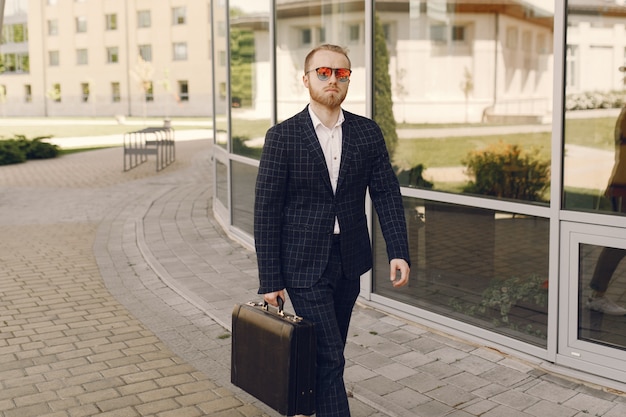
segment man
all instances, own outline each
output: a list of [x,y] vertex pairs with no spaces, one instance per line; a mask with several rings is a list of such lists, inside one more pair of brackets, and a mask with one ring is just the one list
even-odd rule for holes
[[310,94],[310,104],[299,114],[273,127],[267,132],[256,185],[254,230],[260,282],[259,292],[269,304],[277,306],[277,297],[284,298],[286,289],[296,313],[315,324],[317,345],[316,417],[350,416],[343,376],[345,362],[344,351],[351,314],[360,290],[359,277],[372,267],[372,254],[365,210],[365,196],[368,189],[378,214],[390,261],[390,280],[395,288],[408,283],[410,269],[406,227],[399,185],[392,168],[380,128],[371,120],[342,110],[341,105],[347,94],[351,63],[344,48],[332,45],[322,45],[311,51],[305,59],[303,81]]

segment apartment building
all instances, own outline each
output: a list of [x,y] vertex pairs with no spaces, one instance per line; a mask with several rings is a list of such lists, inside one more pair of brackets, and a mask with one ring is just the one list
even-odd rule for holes
[[109,116],[113,115],[136,116],[209,116],[212,112],[212,66],[210,1],[90,0],[21,0],[12,7],[9,0],[4,23],[2,45],[0,49],[4,64],[4,71],[0,76],[0,83],[4,88],[2,115],[9,116]]

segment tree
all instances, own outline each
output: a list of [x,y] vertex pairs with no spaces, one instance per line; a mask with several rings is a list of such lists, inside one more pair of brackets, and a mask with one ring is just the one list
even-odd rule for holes
[[396,129],[396,121],[393,112],[392,90],[389,72],[389,58],[384,31],[382,25],[379,20],[378,16],[375,16],[374,25],[374,111],[373,118],[379,125],[383,134],[389,154],[393,155],[398,143],[398,137]]
[[144,95],[142,102],[143,114],[144,120],[147,115],[147,105],[148,95],[152,89],[152,80],[154,73],[154,69],[151,63],[146,61],[139,54],[138,61],[134,68],[130,70],[132,76],[135,80],[142,91]]

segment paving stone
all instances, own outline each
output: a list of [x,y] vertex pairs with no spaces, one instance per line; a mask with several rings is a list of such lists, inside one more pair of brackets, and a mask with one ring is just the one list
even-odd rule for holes
[[[228,334],[233,301],[258,299],[256,261],[253,251],[230,239],[211,215],[210,141],[194,141],[177,144],[177,162],[158,174],[144,166],[123,174],[119,168],[120,148],[69,155],[53,160],[0,167],[0,187],[4,187],[0,212],[0,363],[0,417],[148,416],[274,417],[278,414],[229,384],[230,339],[221,338]],[[369,398],[349,398],[354,417],[411,416],[500,417],[583,414],[604,412],[607,417],[624,416],[625,397],[563,378],[493,349],[477,346],[387,314],[360,301],[355,308],[346,351],[346,381],[350,391],[371,393]]]

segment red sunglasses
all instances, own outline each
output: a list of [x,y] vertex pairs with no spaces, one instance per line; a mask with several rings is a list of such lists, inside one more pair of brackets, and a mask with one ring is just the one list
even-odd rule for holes
[[340,82],[346,82],[349,80],[351,73],[351,69],[345,68],[320,67],[315,69],[307,71],[307,75],[310,72],[315,71],[318,79],[321,81],[327,81],[331,76],[334,72],[336,79]]

